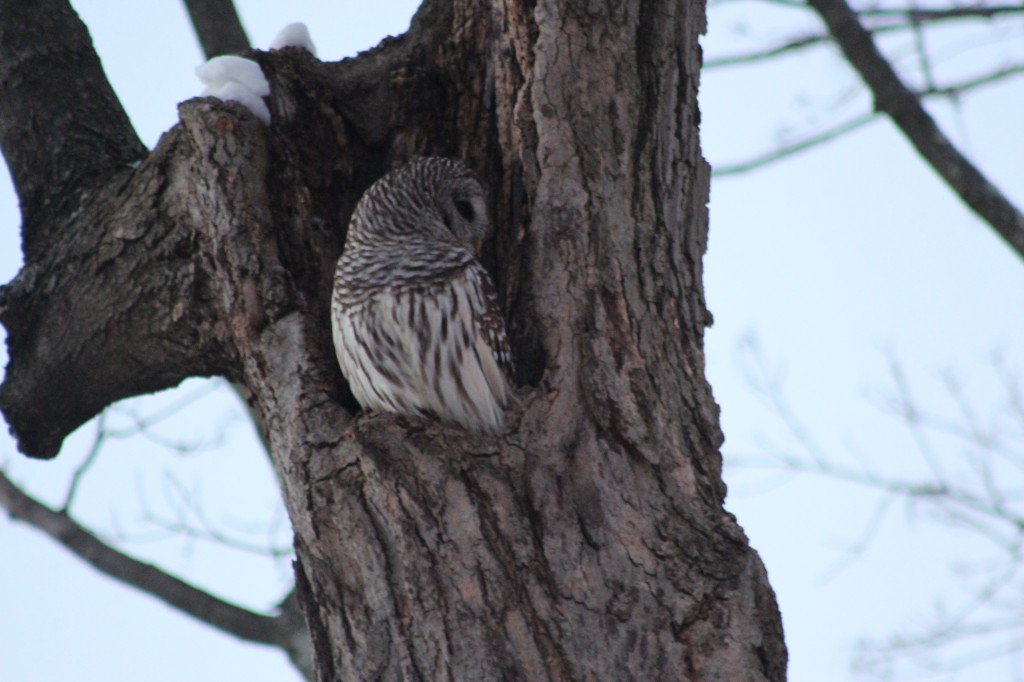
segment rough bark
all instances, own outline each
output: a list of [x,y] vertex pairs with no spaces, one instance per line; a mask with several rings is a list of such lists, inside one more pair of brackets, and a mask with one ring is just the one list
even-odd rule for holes
[[23,218],[22,247],[28,259],[34,259],[40,250],[52,248],[63,226],[51,220],[55,215],[73,212],[79,204],[88,200],[88,193],[109,184],[112,175],[122,174],[146,153],[105,78],[87,32],[65,0],[43,0],[27,3],[16,0],[0,0],[0,83],[5,95],[0,100],[0,141],[19,199]]
[[[703,329],[711,321],[703,300],[701,259],[706,245],[709,172],[699,150],[697,95],[703,4],[653,0],[612,3],[427,1],[407,34],[353,60],[326,65],[295,49],[257,56],[272,85],[270,129],[236,106],[198,99],[181,105],[181,121],[141,166],[100,191],[95,215],[57,249],[39,251],[0,299],[0,317],[10,331],[11,360],[0,403],[25,453],[52,456],[64,434],[112,399],[172,384],[185,375],[219,373],[244,384],[266,434],[296,535],[298,596],[309,621],[319,679],[596,679],[784,680],[786,659],[779,616],[763,567],[723,503],[718,412],[704,376]],[[424,152],[465,158],[490,184],[497,235],[488,259],[505,302],[522,387],[505,436],[484,440],[434,424],[354,412],[330,348],[327,314],[330,279],[348,215],[361,192],[393,162]],[[54,404],[67,374],[104,389],[70,416]],[[64,331],[70,350],[48,341],[65,315],[95,316],[92,329]],[[135,225],[106,262],[94,263],[103,235],[118,235]],[[119,349],[116,331],[135,352],[131,364],[101,360]],[[104,268],[141,278],[141,285],[101,279]],[[71,277],[65,265],[76,255],[87,265]]]
[[20,199],[25,267],[0,293],[0,319],[7,329],[10,360],[0,392],[0,406],[26,454],[49,457],[55,455],[64,436],[114,400],[172,386],[189,376],[221,373],[231,369],[220,351],[229,347],[216,341],[222,324],[202,302],[213,295],[201,261],[209,256],[196,243],[197,234],[188,228],[188,205],[170,178],[184,171],[176,132],[142,162],[146,152],[113,94],[84,27],[65,1],[47,0],[36,3],[1,0],[0,15],[0,142]]

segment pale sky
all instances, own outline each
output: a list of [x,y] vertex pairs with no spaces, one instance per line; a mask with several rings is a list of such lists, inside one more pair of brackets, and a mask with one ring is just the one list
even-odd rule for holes
[[[751,174],[714,181],[705,292],[716,323],[706,336],[709,378],[722,411],[730,508],[765,561],[783,613],[793,682],[859,679],[850,670],[851,649],[859,638],[884,638],[902,628],[926,625],[940,599],[953,606],[963,593],[951,566],[989,550],[967,532],[950,531],[896,504],[865,552],[846,561],[871,520],[876,494],[821,478],[785,476],[737,463],[761,460],[766,449],[792,450],[794,441],[743,378],[750,362],[741,342],[755,334],[770,366],[778,370],[791,406],[824,450],[839,459],[903,476],[922,470],[921,454],[898,420],[880,410],[879,402],[893,391],[888,360],[898,357],[924,405],[945,415],[952,410],[939,373],[954,369],[982,412],[995,411],[998,378],[987,359],[997,349],[1015,372],[1024,370],[1024,320],[1021,315],[1024,263],[957,200],[887,121],[880,120],[838,141]],[[186,495],[201,507],[202,518],[258,545],[289,545],[272,474],[230,393],[210,394],[156,431],[156,436],[211,446],[182,457],[141,438],[110,443],[82,483],[73,510],[80,519],[133,554],[241,604],[263,609],[275,603],[288,588],[291,565],[159,531],[149,516],[171,521]],[[0,518],[0,679],[6,681],[297,680],[298,676],[278,651],[235,641],[93,571],[31,528]],[[772,148],[786,122],[795,128],[869,105],[848,67],[836,58],[802,56],[764,67],[705,73],[701,80],[702,140],[706,157],[721,165]],[[89,27],[107,73],[146,145],[176,123],[176,104],[202,90],[193,69],[203,61],[180,3],[83,0],[73,3]],[[406,28],[416,2],[379,2],[371,14],[348,3],[237,1],[251,41],[266,47],[280,28],[294,21],[306,22],[323,60],[353,55]],[[1018,206],[1024,205],[1020,171],[1022,83],[1018,78],[970,97],[959,109],[935,106],[939,121]],[[6,436],[0,437],[0,456],[14,479],[51,504],[61,503],[70,473],[84,458],[96,426],[83,426],[53,462],[26,461]],[[708,55],[739,51],[751,37],[779,37],[792,17],[740,2],[737,10],[715,11],[705,43]],[[17,273],[18,206],[5,173],[0,182],[0,282]],[[963,673],[962,680],[1011,680],[1011,667],[1004,661]],[[165,393],[111,415],[111,424],[127,425],[126,409],[146,413],[178,398]],[[189,382],[184,391],[202,390],[202,382]]]

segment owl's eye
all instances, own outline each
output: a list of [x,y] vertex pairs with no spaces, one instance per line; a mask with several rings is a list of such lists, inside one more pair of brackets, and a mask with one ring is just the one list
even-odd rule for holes
[[467,221],[472,222],[475,216],[474,208],[470,202],[465,200],[455,200],[454,204],[456,209],[461,216],[463,218]]

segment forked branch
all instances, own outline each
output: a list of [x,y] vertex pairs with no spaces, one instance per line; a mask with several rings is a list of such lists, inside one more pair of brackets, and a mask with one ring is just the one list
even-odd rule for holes
[[844,0],[809,0],[809,4],[817,11],[849,63],[856,69],[873,94],[876,109],[888,115],[925,159],[970,208],[989,224],[1024,259],[1024,216],[988,178],[964,156],[941,130],[923,106],[921,101],[902,81],[889,62],[879,51],[870,34],[862,25],[857,15]]

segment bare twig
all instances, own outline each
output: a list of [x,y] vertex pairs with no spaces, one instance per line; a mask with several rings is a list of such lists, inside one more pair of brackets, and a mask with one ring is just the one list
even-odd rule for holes
[[892,505],[897,499],[891,495],[883,494],[878,498],[871,515],[865,524],[860,536],[847,550],[843,556],[824,571],[822,580],[827,582],[847,569],[866,553],[874,539],[881,529]]
[[64,502],[60,510],[61,513],[67,514],[72,504],[81,480],[84,475],[92,465],[107,439],[106,424],[107,412],[105,411],[96,418],[96,432],[88,453],[84,460],[75,470],[72,476]]
[[[884,21],[873,21],[864,28],[873,36],[911,30],[918,31],[927,26],[948,21],[972,19],[988,19],[1005,14],[1024,14],[1024,5],[1011,6],[962,8],[943,10],[911,9],[874,9],[856,10],[857,15],[868,20],[880,19]],[[827,45],[832,41],[832,37],[824,32],[794,36],[770,47],[724,56],[710,56],[704,60],[704,69],[723,68],[761,62],[811,48]],[[794,3],[775,3],[802,9],[807,6],[803,1]]]
[[1010,77],[1024,73],[1024,65],[1012,65],[998,69],[986,74],[945,86],[937,86],[916,93],[918,97],[944,96],[951,97],[958,97],[980,87],[990,85]]
[[163,518],[151,513],[146,513],[143,518],[148,522],[174,535],[182,535],[198,540],[209,542],[238,551],[260,556],[265,556],[277,559],[290,557],[294,555],[294,551],[291,547],[271,546],[265,546],[241,540],[209,525],[205,521],[199,526]]
[[[809,48],[826,46],[832,43],[832,37],[826,33],[816,33],[792,37],[776,45],[751,51],[718,57],[709,57],[704,62],[704,69],[710,69],[723,68],[761,62],[788,55],[793,52],[798,52]],[[906,30],[912,27],[908,24],[891,24],[876,27],[871,29],[871,34],[881,34]],[[801,2],[799,7],[806,8],[805,4]]]
[[901,366],[895,359],[890,359],[890,372],[898,392],[897,403],[899,407],[899,415],[907,425],[915,441],[917,448],[926,464],[932,475],[932,483],[937,486],[944,486],[949,477],[943,467],[938,456],[932,447],[926,432],[922,427],[921,413],[913,396],[908,382]]
[[910,26],[909,27],[913,35],[914,51],[917,57],[919,69],[923,75],[926,88],[932,90],[936,89],[935,80],[929,55],[926,44],[926,39],[924,26],[922,20],[915,14],[911,14],[909,17]]
[[125,439],[140,436],[155,444],[183,455],[216,448],[223,443],[230,420],[221,420],[212,438],[207,440],[202,439],[186,440],[182,438],[172,438],[161,435],[153,427],[168,419],[207,396],[221,389],[226,384],[219,380],[209,380],[196,389],[184,394],[163,407],[146,414],[141,413],[138,401],[112,405],[108,410],[129,422],[127,426],[115,427],[107,423],[106,436],[113,439]]
[[972,19],[990,19],[1002,15],[1024,13],[1024,6],[1018,4],[1014,5],[977,6],[944,8],[940,9],[918,8],[901,9],[893,8],[872,8],[858,9],[857,14],[863,18],[886,17],[899,17],[908,22],[914,22],[921,23],[929,21]]
[[863,114],[798,141],[760,155],[745,161],[731,164],[715,165],[712,172],[713,177],[721,177],[740,174],[754,170],[794,155],[837,138],[864,126],[873,121],[878,116],[875,112]]
[[[811,438],[786,400],[776,374],[772,372],[755,339],[747,339],[742,346],[755,366],[747,372],[751,386],[771,406],[799,446],[796,453],[768,452],[767,466],[787,472],[808,473],[860,486],[881,494],[862,536],[832,571],[841,570],[862,553],[896,501],[903,501],[909,510],[924,509],[930,523],[946,528],[961,528],[990,543],[995,552],[972,552],[955,568],[966,590],[951,611],[938,611],[931,625],[915,635],[896,635],[883,642],[863,642],[854,665],[870,672],[887,672],[896,665],[912,666],[919,671],[949,673],[1001,655],[1017,652],[1024,636],[1024,599],[1017,589],[1024,566],[1024,492],[1016,483],[1019,479],[1020,450],[1024,449],[1024,425],[1019,377],[997,354],[991,364],[1004,390],[1002,409],[992,411],[992,418],[983,420],[970,395],[950,371],[939,377],[952,403],[953,416],[941,417],[921,407],[899,362],[889,359],[895,392],[885,406],[907,426],[924,461],[921,475],[893,475],[877,469],[840,464]],[[946,438],[941,442],[931,442],[933,434]]]
[[293,634],[282,629],[279,619],[250,611],[221,600],[155,567],[132,558],[107,545],[67,515],[50,509],[22,491],[0,471],[0,504],[14,519],[26,522],[45,533],[101,572],[151,595],[204,623],[248,641],[278,646],[282,646]]
[[782,420],[790,432],[813,460],[813,466],[819,468],[825,465],[824,449],[820,447],[809,431],[800,421],[785,399],[780,373],[769,368],[767,360],[756,337],[750,334],[742,342],[742,347],[749,355],[754,363],[745,369],[748,383],[769,405]]
[[[223,441],[223,427],[219,430],[212,443],[187,443],[183,441],[164,438],[152,432],[152,427],[173,416],[195,402],[219,389],[224,384],[216,381],[209,381],[197,390],[188,393],[158,410],[143,416],[133,403],[126,406],[114,405],[101,413],[96,419],[96,429],[92,443],[82,463],[74,471],[60,511],[65,514],[69,511],[82,479],[93,464],[105,443],[111,439],[127,439],[140,435],[157,444],[181,453],[193,452],[205,447],[218,447]],[[128,428],[116,428],[109,423],[112,412],[125,417],[132,422]]]
[[760,62],[811,47],[824,45],[830,43],[830,37],[823,34],[816,34],[793,38],[774,46],[749,52],[735,54],[719,57],[709,57],[705,59],[703,66],[704,70],[728,67]]
[[[919,635],[896,635],[883,642],[864,641],[859,645],[854,664],[855,669],[880,674],[902,659],[927,672],[950,674],[1001,656],[1019,654],[1024,637],[1024,618],[1020,617],[1021,603],[1013,604],[1012,615],[977,620],[974,616],[985,607],[993,607],[997,597],[1013,587],[1019,578],[1020,568],[1019,563],[1011,563],[975,592],[974,597],[959,610],[951,614],[938,614],[935,624]],[[984,639],[961,655],[952,654],[944,656],[940,653],[952,646],[980,638]],[[1005,640],[994,645],[992,641]]]
[[181,481],[169,473],[165,473],[164,482],[166,487],[164,492],[169,506],[174,510],[175,518],[169,519],[147,509],[142,517],[145,521],[172,534],[212,543],[246,553],[278,559],[290,557],[295,553],[291,546],[275,546],[269,542],[265,545],[246,541],[232,535],[215,526],[208,518],[202,507],[200,496],[187,489]]
[[[721,177],[749,172],[831,141],[862,127],[876,119],[880,112],[874,111],[862,114],[799,140],[741,162],[713,166],[713,176]],[[957,98],[976,89],[994,84],[1007,78],[1024,74],[1024,65],[1013,65],[998,69],[990,73],[947,85],[915,92],[915,96],[924,99],[935,97],[946,97]]]
[[200,400],[216,392],[226,385],[224,381],[217,379],[212,379],[203,382],[200,386],[180,396],[176,395],[175,399],[166,405],[144,416],[139,416],[139,412],[135,409],[117,410],[129,414],[135,423],[133,429],[126,433],[111,432],[112,437],[121,438],[131,437],[171,417]]

